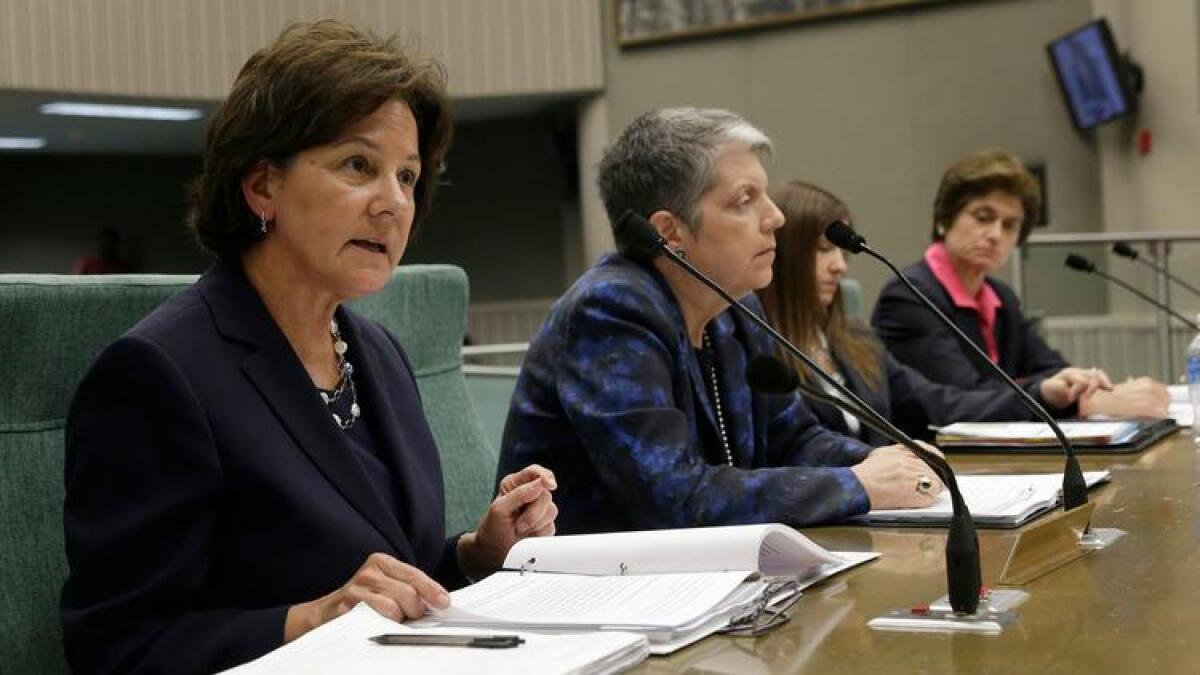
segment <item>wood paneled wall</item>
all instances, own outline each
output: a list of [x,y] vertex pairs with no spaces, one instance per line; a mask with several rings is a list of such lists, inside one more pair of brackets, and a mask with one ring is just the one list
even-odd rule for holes
[[453,96],[463,98],[592,91],[603,88],[601,7],[598,2],[577,0],[0,0],[0,88],[68,91],[118,95],[204,99],[222,98],[243,61],[291,20],[320,17],[339,17],[383,34],[398,33],[446,64]]

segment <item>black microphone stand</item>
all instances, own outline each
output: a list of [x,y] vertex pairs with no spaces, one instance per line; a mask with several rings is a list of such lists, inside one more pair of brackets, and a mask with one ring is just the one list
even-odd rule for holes
[[1195,331],[1200,331],[1200,325],[1184,316],[1167,305],[1118,278],[1105,272],[1097,267],[1094,263],[1082,256],[1075,254],[1068,254],[1065,260],[1065,265],[1070,268],[1081,272],[1095,274],[1113,283],[1126,290],[1183,323]]
[[1200,289],[1186,282],[1177,276],[1172,274],[1164,267],[1145,259],[1140,256],[1139,252],[1126,242],[1121,241],[1113,244],[1112,251],[1116,254],[1138,262],[1161,274],[1166,278],[1196,295],[1200,296]]
[[[1068,511],[1087,503],[1087,485],[1073,447],[1060,427],[1043,407],[1039,404],[1002,369],[992,363],[994,372],[1011,388],[1016,391],[1026,407],[1051,428],[1066,453],[1066,463],[1063,479],[1063,500],[1064,510]],[[889,259],[870,248],[863,237],[842,221],[836,220],[827,227],[826,236],[832,243],[853,253],[863,252],[886,265],[923,304],[934,313],[943,324],[952,330],[962,344],[973,350],[975,354],[985,362],[991,364],[990,358],[973,342],[907,278],[901,272]]]

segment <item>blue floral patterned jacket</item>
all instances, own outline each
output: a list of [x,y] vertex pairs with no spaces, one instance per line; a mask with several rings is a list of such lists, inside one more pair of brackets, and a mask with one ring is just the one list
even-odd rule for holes
[[[517,383],[503,438],[498,477],[535,462],[553,470],[557,476],[558,532],[575,533],[770,522],[799,526],[835,522],[868,509],[869,501],[862,486],[847,467],[863,460],[870,448],[822,427],[800,397],[759,395],[748,387],[744,373],[751,356],[771,350],[767,335],[729,309],[709,324],[734,466],[727,466],[701,365],[687,337],[680,308],[660,273],[618,255],[607,255],[580,278],[554,306],[529,348]],[[752,295],[745,300],[757,312],[761,310]]]

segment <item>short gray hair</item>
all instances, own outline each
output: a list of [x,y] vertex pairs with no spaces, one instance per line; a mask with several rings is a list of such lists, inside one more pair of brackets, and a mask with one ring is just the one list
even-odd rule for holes
[[[681,218],[694,232],[700,225],[700,199],[715,182],[715,165],[720,154],[730,147],[749,149],[763,161],[770,156],[772,145],[767,135],[735,113],[725,110],[683,107],[652,110],[636,118],[605,153],[599,165],[597,182],[610,222],[614,225],[627,209],[646,217],[659,210],[666,210]],[[627,247],[614,230],[618,252],[628,253]]]

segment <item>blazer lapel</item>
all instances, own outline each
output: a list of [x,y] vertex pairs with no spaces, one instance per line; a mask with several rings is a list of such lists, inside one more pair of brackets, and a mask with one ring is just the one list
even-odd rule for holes
[[[371,414],[390,466],[398,500],[397,517],[401,522],[403,531],[411,535],[419,531],[413,519],[419,514],[440,525],[444,524],[444,493],[439,458],[435,456],[432,461],[418,462],[417,449],[423,446],[417,439],[405,438],[401,431],[399,416],[409,409],[422,414],[419,400],[403,401],[403,393],[386,384],[393,377],[400,378],[408,376],[396,363],[400,361],[398,354],[392,359],[379,352],[392,346],[369,341],[359,333],[354,319],[344,310],[339,310],[339,324],[345,338],[350,344],[356,366],[356,383],[365,400],[370,401],[373,410]],[[417,555],[424,542],[409,538],[406,543]],[[439,526],[436,546],[441,547],[444,530]],[[390,368],[396,371],[388,378],[380,377]],[[436,447],[432,437],[427,447]],[[411,430],[420,427],[412,424]]]
[[359,463],[352,457],[345,438],[331,421],[330,415],[290,344],[274,322],[236,261],[221,261],[199,281],[200,290],[210,307],[219,331],[226,337],[250,345],[253,350],[242,362],[242,369],[298,446],[351,505],[402,555],[411,551],[395,517],[376,497]]
[[702,366],[696,356],[696,350],[688,337],[682,312],[669,286],[659,272],[651,266],[643,267],[650,275],[660,296],[658,300],[659,310],[670,317],[672,323],[676,328],[676,352],[683,360],[682,368],[685,373],[698,409],[697,415],[705,419],[714,436],[718,434],[716,418],[712,407],[708,390],[708,375],[701,370]]

